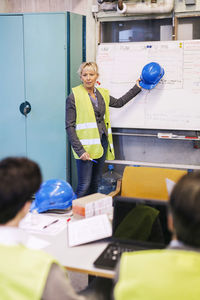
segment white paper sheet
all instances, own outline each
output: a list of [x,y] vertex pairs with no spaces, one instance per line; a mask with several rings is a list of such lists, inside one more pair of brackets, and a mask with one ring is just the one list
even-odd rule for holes
[[168,194],[169,197],[170,195],[172,190],[175,184],[175,182],[167,178],[166,177],[166,182]]
[[69,222],[68,225],[68,243],[69,247],[71,247],[82,244],[101,239],[108,237],[112,235],[112,231],[111,224],[106,214],[102,214],[104,215],[100,215],[88,218],[73,222]]
[[56,216],[54,217],[41,214],[38,214],[28,213],[24,219],[20,222],[19,227],[29,232],[36,233],[52,235],[56,234],[65,228],[66,228],[67,224],[67,220],[63,218],[63,219]]
[[29,248],[34,249],[43,249],[50,245],[50,243],[42,239],[37,238],[31,235],[30,235],[25,245],[26,246]]

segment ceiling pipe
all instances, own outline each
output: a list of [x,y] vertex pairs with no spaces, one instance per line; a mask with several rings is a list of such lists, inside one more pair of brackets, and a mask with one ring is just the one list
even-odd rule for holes
[[[141,3],[126,3],[126,4],[119,0],[118,3],[117,8],[117,12],[121,14],[125,14],[123,13],[130,14],[135,14],[133,15],[140,14],[154,14],[158,13],[159,14],[168,13],[172,11],[174,7],[174,0],[168,0],[163,3],[151,3],[147,2]],[[119,4],[120,1],[120,6]]]

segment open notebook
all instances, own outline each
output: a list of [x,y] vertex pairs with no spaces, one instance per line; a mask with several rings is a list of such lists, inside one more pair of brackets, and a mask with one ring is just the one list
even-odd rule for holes
[[133,251],[148,249],[164,248],[169,242],[171,238],[171,235],[167,227],[167,214],[168,206],[167,201],[162,201],[149,199],[131,198],[118,196],[114,198],[114,209],[112,233],[112,237],[111,241],[106,248],[96,260],[95,259],[94,265],[99,268],[114,269],[122,253],[122,252]]

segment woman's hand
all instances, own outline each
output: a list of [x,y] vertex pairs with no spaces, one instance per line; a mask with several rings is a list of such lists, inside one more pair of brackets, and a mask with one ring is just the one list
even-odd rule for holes
[[140,78],[136,80],[136,85],[140,88],[142,88],[139,83],[141,80]]
[[81,155],[80,159],[86,161],[86,160],[90,160],[90,156],[89,153],[85,152]]

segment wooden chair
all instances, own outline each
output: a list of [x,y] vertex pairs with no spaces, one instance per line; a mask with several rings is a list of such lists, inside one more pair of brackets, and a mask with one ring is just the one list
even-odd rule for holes
[[108,194],[113,197],[119,195],[126,197],[132,197],[162,200],[168,200],[169,195],[168,194],[167,186],[166,181],[173,182],[177,182],[181,177],[187,173],[187,171],[183,170],[169,169],[165,168],[143,167],[136,167],[129,166],[125,167],[122,179],[118,181],[117,185],[116,190]]

